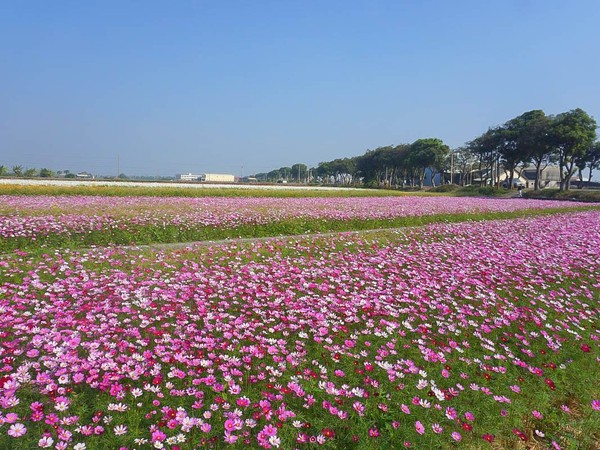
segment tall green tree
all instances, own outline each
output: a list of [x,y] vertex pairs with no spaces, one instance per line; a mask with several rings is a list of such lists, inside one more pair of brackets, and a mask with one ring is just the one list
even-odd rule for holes
[[359,175],[363,179],[363,183],[367,185],[371,185],[376,183],[376,177],[377,169],[376,160],[375,156],[376,150],[367,150],[364,154],[358,157],[356,162]]
[[299,183],[306,179],[308,170],[308,168],[305,164],[299,163],[295,163],[291,168],[291,174],[292,178],[296,180]]
[[334,181],[333,175],[333,171],[331,167],[331,162],[320,162],[317,167],[313,171],[313,175],[323,184],[328,184]]
[[495,166],[497,166],[499,158],[500,157],[496,146],[496,140],[493,134],[493,130],[491,127],[483,134],[470,141],[466,145],[467,149],[477,158],[480,183],[481,186],[486,185],[494,179]]
[[19,165],[17,165],[12,167],[12,172],[14,176],[19,177],[23,176],[23,166]]
[[536,178],[534,184],[534,190],[540,189],[540,183],[542,172],[550,163],[554,162],[552,149],[549,143],[548,136],[550,124],[550,118],[541,110],[531,110],[507,122],[507,128],[514,133],[514,137],[516,140],[517,153],[521,157],[523,162],[533,162],[536,172]]
[[390,186],[391,182],[394,162],[393,153],[393,146],[379,147],[373,150],[369,150],[363,155],[357,159],[356,163],[358,172],[363,178],[364,184],[380,187]]
[[281,173],[279,169],[275,169],[268,172],[266,177],[268,181],[273,181],[275,182],[282,178],[283,178]]
[[292,168],[287,166],[284,166],[279,169],[280,174],[282,179],[287,181],[291,179],[293,179],[292,172]]
[[[522,162],[526,160],[526,154],[518,144],[518,132],[512,124],[509,122],[503,126],[491,128],[491,142],[498,156],[497,163],[501,165],[506,174],[509,189],[513,189],[513,181],[516,169]],[[499,178],[495,181],[499,182]]]
[[[452,159],[449,162],[451,177],[451,182],[454,183],[458,182],[462,186],[464,186],[471,183],[472,173],[477,161],[475,156],[466,145],[455,149],[451,152]],[[458,180],[456,180],[456,174],[458,174]]]
[[8,168],[6,166],[2,165],[0,165],[0,176],[6,176],[8,173]]
[[330,173],[330,177],[332,175],[336,183],[346,185],[350,185],[354,180],[357,171],[356,166],[356,161],[352,158],[339,158],[341,159],[336,159],[327,164],[327,167]]
[[560,169],[560,191],[569,190],[570,181],[575,170],[577,162],[592,145],[596,138],[596,131],[597,125],[596,121],[580,108],[578,108],[555,116],[550,127],[549,134],[549,142],[556,153]]
[[437,138],[426,138],[419,139],[411,144],[409,154],[409,159],[411,164],[418,174],[419,187],[423,187],[423,181],[428,168],[430,172],[433,186],[435,187],[435,176],[443,171],[446,163],[446,159],[449,153],[449,147],[443,143],[443,141]]
[[600,169],[600,141],[596,141],[589,147],[581,158],[577,162],[577,167],[579,171],[579,175],[580,181],[579,188],[583,188],[584,179],[583,172],[587,167],[589,171],[587,181],[590,182],[592,178],[594,170]]
[[45,178],[49,178],[54,176],[54,172],[51,170],[46,168],[42,168],[40,171],[39,176]]

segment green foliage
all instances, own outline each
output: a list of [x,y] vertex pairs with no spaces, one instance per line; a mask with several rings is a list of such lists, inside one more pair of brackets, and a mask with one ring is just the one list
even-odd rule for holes
[[580,159],[585,159],[585,154],[595,141],[597,124],[595,120],[584,111],[578,108],[568,112],[559,114],[553,119],[549,133],[549,140],[550,144],[555,150],[558,156],[559,165],[561,169],[561,190],[568,190],[570,179]]
[[42,168],[40,171],[39,176],[45,178],[53,177],[54,176],[54,172],[49,169],[45,168]]
[[291,168],[291,175],[293,179],[297,182],[303,182],[307,177],[308,172],[308,168],[305,164],[297,163],[298,164],[294,164]]
[[459,189],[455,191],[455,195],[460,196],[483,196],[490,197],[505,196],[509,191],[503,188],[498,189],[491,186],[467,186]]
[[444,184],[442,185],[434,188],[429,191],[430,192],[439,193],[443,193],[456,192],[460,190],[460,186],[459,186],[452,184]]

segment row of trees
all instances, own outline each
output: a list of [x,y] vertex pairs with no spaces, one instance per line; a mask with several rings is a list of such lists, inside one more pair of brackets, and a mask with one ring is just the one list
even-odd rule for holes
[[[9,176],[9,175],[17,177],[43,177],[47,178],[54,177],[56,174],[52,170],[45,168],[39,170],[34,168],[25,168],[19,165],[13,166],[10,168],[4,165],[0,165],[0,176]],[[76,175],[72,174],[73,179]],[[67,170],[67,176],[69,173]]]
[[278,169],[274,169],[267,173],[258,173],[254,176],[259,180],[276,182],[282,180],[300,183],[306,183],[314,180],[313,175],[309,173],[309,169],[307,165],[301,163],[297,163],[290,167],[282,167]]
[[361,183],[387,187],[405,185],[418,186],[422,187],[427,173],[429,173],[435,186],[436,175],[444,170],[446,160],[450,150],[440,139],[420,139],[409,145],[389,146],[367,151],[364,155],[356,157],[339,159],[328,162],[321,162],[317,167],[309,169],[305,164],[296,164],[291,167],[284,167],[265,173],[259,173],[255,175],[257,179],[264,181],[274,181],[287,180],[297,182],[315,182],[326,184],[351,185]]
[[503,125],[491,128],[456,151],[459,161],[477,160],[479,171],[492,174],[501,167],[510,181],[525,168],[534,167],[536,173],[534,189],[539,189],[542,171],[550,165],[556,165],[559,169],[561,190],[568,190],[573,176],[578,170],[580,181],[584,180],[583,171],[589,169],[588,180],[591,180],[593,170],[600,168],[600,143],[596,141],[597,122],[580,108],[556,115],[547,115],[541,110],[530,111],[508,121]]
[[502,125],[489,128],[486,132],[458,148],[452,150],[439,139],[435,138],[420,139],[410,144],[380,147],[359,156],[318,163],[317,167],[309,169],[305,164],[298,164],[255,175],[259,180],[268,181],[284,180],[344,185],[363,184],[384,187],[397,187],[401,186],[422,187],[427,176],[434,187],[437,175],[442,182],[450,182],[462,185],[476,183],[483,185],[500,183],[500,173],[505,174],[509,187],[513,187],[512,180],[526,168],[534,168],[536,173],[534,189],[541,188],[540,181],[543,170],[550,165],[558,166],[560,174],[560,190],[568,190],[574,173],[578,170],[580,182],[584,177],[583,170],[588,169],[588,182],[592,177],[593,170],[600,169],[600,143],[596,141],[597,122],[580,108],[555,115],[547,115],[541,110],[532,110],[510,120]]

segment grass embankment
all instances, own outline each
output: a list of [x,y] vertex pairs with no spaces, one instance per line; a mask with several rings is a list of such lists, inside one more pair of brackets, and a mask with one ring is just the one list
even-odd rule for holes
[[561,191],[557,189],[543,189],[545,190],[533,191],[529,191],[525,192],[525,197],[535,199],[562,200],[571,200],[583,202],[595,202],[600,203],[600,190],[581,189],[583,190],[573,189],[566,191]]
[[244,238],[258,238],[333,232],[341,232],[421,226],[433,223],[448,223],[532,217],[568,212],[581,211],[600,208],[595,206],[571,208],[531,209],[509,212],[480,212],[400,217],[392,219],[354,219],[350,220],[308,219],[297,218],[278,221],[265,224],[245,224],[232,228],[225,228],[208,226],[188,229],[169,224],[162,226],[138,226],[132,225],[126,228],[114,228],[90,231],[82,233],[38,235],[34,240],[28,237],[0,240],[0,252],[4,253],[16,250],[44,252],[49,249],[64,248],[76,248],[112,245],[141,245],[179,243]]

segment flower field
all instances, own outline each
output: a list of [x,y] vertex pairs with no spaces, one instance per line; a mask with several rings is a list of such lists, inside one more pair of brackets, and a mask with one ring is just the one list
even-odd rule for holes
[[[194,246],[178,251],[127,250],[114,247],[52,250],[44,254],[19,251],[0,257],[0,449],[54,448],[59,449],[332,448],[516,448],[593,449],[600,440],[600,213],[594,210],[506,220],[433,224],[423,227],[366,235],[347,233],[329,237],[271,240],[252,243]],[[181,203],[159,199],[47,198],[38,197],[3,201],[3,234],[17,223],[30,237],[107,226],[113,220],[126,226],[136,220],[190,223],[224,227],[246,220],[254,221],[302,218],[375,217],[406,214],[439,214],[480,210],[557,207],[554,203],[504,200],[387,198],[380,204],[377,199],[260,199],[181,199]],[[46,232],[39,224],[53,221],[61,226]]]
[[335,231],[347,229],[416,225],[460,215],[489,214],[513,214],[521,212],[563,208],[590,208],[588,204],[572,202],[550,202],[539,200],[446,197],[412,197],[300,198],[253,198],[207,197],[197,198],[165,197],[21,196],[2,195],[0,199],[0,252],[44,246],[49,247],[165,242],[175,242],[259,235],[282,235],[312,231]]

